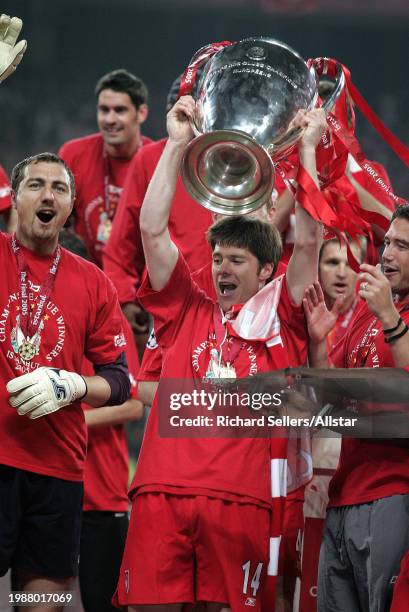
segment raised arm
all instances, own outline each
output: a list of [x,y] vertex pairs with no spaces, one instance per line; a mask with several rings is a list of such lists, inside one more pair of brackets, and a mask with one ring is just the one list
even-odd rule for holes
[[[297,202],[295,209],[295,238],[294,249],[287,270],[287,283],[290,295],[295,304],[301,304],[305,289],[318,278],[318,266],[319,252],[322,241],[322,226],[313,219]],[[324,111],[320,109],[316,109],[299,116],[298,123],[305,129],[299,145],[299,151],[300,163],[309,174],[317,186],[319,186],[316,167],[315,150],[327,126]]]
[[27,42],[23,40],[16,44],[16,42],[23,25],[22,20],[16,17],[10,17],[4,14],[1,14],[0,19],[0,82],[6,79],[8,76],[14,72],[20,62],[27,47]]
[[178,253],[177,247],[171,240],[168,228],[168,224],[172,200],[181,163],[186,146],[193,136],[193,132],[189,122],[193,115],[195,103],[191,96],[182,96],[168,114],[167,119],[168,140],[147,191],[140,213],[140,226],[145,258],[151,285],[154,290],[159,291],[165,287],[177,263]]

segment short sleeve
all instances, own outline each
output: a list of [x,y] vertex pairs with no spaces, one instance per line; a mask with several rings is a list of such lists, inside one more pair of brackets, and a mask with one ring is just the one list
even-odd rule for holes
[[100,271],[96,269],[97,273],[95,280],[94,295],[93,303],[90,305],[91,313],[85,351],[86,356],[94,365],[101,365],[114,362],[126,348],[126,342],[124,333],[122,313],[118,301],[116,292],[114,287],[110,280]]
[[166,286],[160,291],[155,291],[151,288],[148,274],[144,275],[141,286],[137,295],[139,301],[144,309],[151,313],[154,318],[155,333],[158,344],[162,347],[170,346],[173,342],[179,329],[183,323],[184,316],[189,309],[193,306],[194,302],[205,299],[204,294],[192,280],[189,269],[180,251],[178,260],[170,278]]

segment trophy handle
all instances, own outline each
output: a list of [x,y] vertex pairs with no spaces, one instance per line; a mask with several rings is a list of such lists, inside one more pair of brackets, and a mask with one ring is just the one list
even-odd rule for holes
[[202,47],[194,54],[189,63],[182,76],[179,92],[179,97],[190,94],[192,91],[196,80],[197,70],[219,51],[225,47],[234,44],[229,41],[222,41],[218,43],[211,43]]
[[[204,65],[218,52],[225,47],[234,44],[229,41],[222,41],[218,43],[211,43],[200,48],[193,56],[183,74],[181,80],[178,97],[191,94],[196,81],[197,73],[198,69]],[[196,137],[203,133],[198,128],[196,119],[194,118],[189,122]]]
[[332,110],[340,95],[345,86],[345,77],[342,65],[334,60],[330,60],[327,58],[318,58],[307,61],[308,64],[313,67],[318,78],[322,75],[326,73],[330,63],[335,69],[335,73],[333,76],[335,82],[333,91],[331,93],[323,102],[322,107],[327,115]]
[[[275,161],[278,161],[290,153],[298,141],[302,132],[303,128],[296,128],[288,131],[279,139],[271,144],[268,148],[269,153]],[[345,76],[341,65],[337,61],[335,64],[334,86],[333,90],[326,100],[324,100],[321,107],[324,111],[326,115],[331,112],[334,106],[345,86]],[[307,61],[307,64],[315,73],[318,79],[322,70],[323,62],[325,67],[326,58],[318,58]]]

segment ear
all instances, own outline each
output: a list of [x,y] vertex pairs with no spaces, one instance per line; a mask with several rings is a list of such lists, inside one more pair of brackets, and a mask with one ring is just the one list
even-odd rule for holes
[[16,210],[17,209],[16,196],[16,192],[13,190],[11,190],[10,193],[12,205],[12,208]]
[[274,271],[274,264],[272,263],[266,263],[261,269],[259,273],[259,280],[261,281],[265,281],[271,277]]
[[147,118],[149,113],[149,109],[147,104],[141,104],[138,109],[139,124],[140,123],[141,124],[145,122]]

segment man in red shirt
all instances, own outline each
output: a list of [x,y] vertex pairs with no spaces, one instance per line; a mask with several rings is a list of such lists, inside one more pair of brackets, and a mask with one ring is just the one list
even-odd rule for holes
[[[247,439],[161,438],[158,434],[160,393],[156,393],[131,493],[134,503],[117,593],[118,604],[131,606],[160,605],[178,610],[186,603],[202,600],[214,604],[214,609],[245,609],[246,603],[260,611],[259,585],[264,583],[268,556],[271,500],[270,439]],[[288,270],[272,287],[277,298],[278,327],[267,343],[260,338],[245,340],[228,328],[226,316],[234,304],[249,305],[273,274],[281,253],[280,239],[274,228],[257,220],[235,217],[219,221],[210,231],[210,241],[213,252],[213,279],[217,300],[215,305],[194,283],[183,257],[170,237],[168,227],[170,211],[179,169],[185,148],[192,135],[189,120],[192,116],[195,101],[190,97],[182,97],[168,115],[168,139],[141,210],[141,230],[149,278],[144,279],[139,295],[142,305],[154,315],[156,337],[164,353],[162,379],[195,380],[214,375],[242,377],[299,362],[301,353],[305,353],[305,329],[300,306],[304,284],[316,276],[321,230],[305,211],[297,208],[299,235]],[[325,128],[325,118],[321,109],[299,119],[306,128],[300,150],[301,162],[316,181],[315,148]],[[274,485],[278,496],[281,485],[278,468]],[[245,459],[252,456],[250,470]]]
[[74,229],[85,241],[92,260],[102,268],[102,251],[110,235],[112,224],[128,170],[133,158],[141,147],[151,141],[147,138],[141,135],[141,126],[148,116],[148,92],[144,83],[139,78],[123,69],[110,72],[102,77],[96,84],[98,133],[67,142],[60,149],[59,153],[75,175],[77,194],[74,210]]
[[[12,172],[12,199],[19,218],[15,235],[0,234],[0,256],[3,274],[0,289],[0,350],[1,394],[0,427],[3,436],[0,448],[0,575],[4,575],[10,566],[18,572],[19,589],[29,592],[45,591],[51,593],[67,589],[77,570],[83,488],[82,484],[86,445],[86,431],[80,399],[94,406],[120,405],[129,395],[129,378],[123,354],[125,343],[122,326],[122,316],[114,289],[108,278],[95,266],[61,248],[58,243],[58,235],[72,210],[75,193],[74,177],[61,159],[49,152],[22,160]],[[80,374],[84,355],[94,364],[96,375],[84,378]]]
[[[329,487],[329,502],[323,544],[321,550],[318,589],[318,609],[323,612],[330,609],[336,611],[361,609],[385,611],[390,607],[393,585],[399,572],[399,564],[409,545],[409,452],[406,440],[343,438],[339,465]],[[330,355],[330,360],[336,367],[351,368],[395,367],[409,369],[409,330],[409,205],[397,207],[385,236],[382,266],[361,265],[359,295],[362,299],[343,341],[338,343]],[[311,288],[306,297],[306,312],[309,323],[311,366],[328,367],[326,335],[334,319],[324,306],[323,299],[315,297]]]

